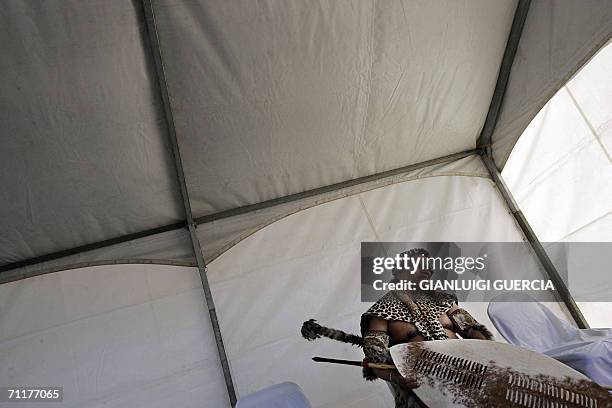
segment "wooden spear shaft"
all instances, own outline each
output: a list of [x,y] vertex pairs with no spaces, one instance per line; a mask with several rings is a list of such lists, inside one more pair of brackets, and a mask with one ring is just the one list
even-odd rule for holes
[[336,359],[320,357],[313,357],[312,360],[316,362],[321,362],[339,364],[343,365],[358,366],[366,368],[389,369],[396,369],[396,366],[389,364],[384,364],[370,363],[366,361],[359,361]]

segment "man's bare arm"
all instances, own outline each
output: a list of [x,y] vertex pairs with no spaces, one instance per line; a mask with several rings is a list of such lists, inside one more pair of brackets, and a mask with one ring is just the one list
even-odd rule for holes
[[[380,318],[372,318],[369,323],[368,329],[364,343],[364,351],[369,361],[372,362],[384,363],[382,352],[384,347],[386,355],[389,346],[388,339],[388,322]],[[378,378],[398,385],[403,388],[410,389],[418,387],[418,384],[415,378],[404,378],[397,370],[385,369],[371,369]],[[386,344],[382,344],[386,339]]]
[[492,340],[492,334],[487,330],[485,326],[477,322],[468,312],[461,308],[459,308],[457,304],[454,304],[446,313],[453,324],[454,330],[464,338],[486,340]]

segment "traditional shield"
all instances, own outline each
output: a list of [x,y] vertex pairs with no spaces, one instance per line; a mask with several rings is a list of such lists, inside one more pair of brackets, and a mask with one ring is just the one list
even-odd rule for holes
[[416,377],[420,379],[421,386],[414,390],[418,397],[431,408],[440,407],[507,407],[512,406],[532,408],[559,408],[564,407],[597,408],[612,407],[612,398],[608,392],[577,371],[547,356],[508,344],[479,340],[441,340],[401,344],[391,347],[391,353],[394,363],[404,377]]

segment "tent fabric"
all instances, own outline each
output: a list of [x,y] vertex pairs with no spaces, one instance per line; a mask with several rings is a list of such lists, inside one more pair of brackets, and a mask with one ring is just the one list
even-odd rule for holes
[[3,133],[0,151],[0,203],[0,265],[177,222],[184,218],[167,138],[160,124],[161,111],[143,41],[143,32],[137,7],[130,2],[82,1],[27,1],[11,0],[3,2],[0,12],[0,41],[3,47],[3,62],[0,66],[0,121]]
[[35,264],[0,273],[0,283],[18,279],[22,276],[30,276],[51,273],[59,270],[79,268],[92,264],[139,263],[166,264],[176,264],[184,266],[195,266],[196,262],[190,237],[187,229],[183,228],[123,243],[97,249],[45,262]]
[[242,240],[268,225],[294,213],[331,201],[390,185],[424,178],[444,176],[467,176],[488,178],[489,175],[480,158],[476,154],[468,157],[448,163],[429,166],[421,169],[410,171],[354,186],[337,190],[333,192],[319,195],[256,211],[256,212],[243,214],[200,225],[197,230],[205,260],[209,263]]
[[[185,216],[166,126],[175,126],[194,217],[205,216],[475,148],[490,103],[517,1],[290,1],[152,0],[156,33],[148,32],[140,2],[7,0],[0,11],[0,35],[5,63],[0,66],[3,136],[1,152],[0,265],[185,221]],[[390,401],[385,384],[363,384],[359,370],[312,366],[313,347],[298,336],[300,321],[315,316],[329,324],[357,332],[357,319],[366,306],[358,301],[359,242],[367,240],[410,241],[520,241],[523,236],[476,156],[205,224],[196,229],[210,269],[209,276],[238,394],[244,395],[281,381],[296,381],[316,407],[365,407]],[[84,406],[227,406],[226,392],[196,268],[162,265],[104,265],[65,270],[0,285],[0,382],[62,383],[73,398],[65,404]],[[493,140],[495,161],[501,168],[518,136],[553,93],[611,36],[612,0],[542,2],[533,0]],[[95,263],[127,261],[193,262],[185,229],[59,259],[8,273],[41,273]],[[598,202],[584,217],[566,223],[568,233],[599,237],[609,219]],[[598,144],[607,146],[607,120],[588,99],[608,95],[577,85],[569,88],[580,107],[591,105]],[[164,118],[149,37],[158,34],[174,124]],[[321,343],[316,352],[352,359],[359,351],[333,343]],[[482,303],[466,304],[479,320],[488,321]],[[570,214],[583,207],[560,206]]]
[[503,169],[515,144],[523,132],[546,103],[612,36],[612,0],[564,0],[558,1],[532,0],[510,75],[501,112],[492,137],[493,158],[498,168]]
[[354,1],[269,1],[262,3],[247,1],[191,1],[154,1],[159,37],[178,141],[182,148],[182,158],[194,217],[198,217],[412,164],[474,148],[490,102],[515,9],[516,1],[491,2],[486,0],[446,2]]
[[[487,111],[516,3],[483,1],[431,2],[270,1],[262,3],[191,0],[152,1],[177,135],[195,218],[474,148]],[[0,12],[3,23],[0,32],[5,51],[0,99],[7,136],[0,153],[3,210],[0,221],[0,265],[182,221],[184,217],[142,13],[139,2],[76,2],[9,0]],[[498,167],[524,127],[561,82],[575,71],[609,35],[612,0],[569,1],[533,1],[493,140]],[[227,227],[206,225],[204,234],[212,239],[205,251],[209,258],[280,216],[255,214]]]
[[[282,219],[246,238],[209,265],[209,276],[234,379],[240,397],[287,379],[298,383],[315,407],[366,407],[391,403],[391,397],[384,383],[365,383],[358,369],[315,365],[309,358],[316,354],[358,359],[361,351],[350,346],[332,342],[307,343],[299,336],[299,326],[304,319],[314,317],[330,325],[358,332],[359,315],[370,305],[359,301],[359,256],[361,240],[395,240],[520,241],[521,234],[490,179],[465,175],[441,175],[386,185],[309,208]],[[0,383],[61,382],[65,388],[65,406],[111,407],[138,406],[224,407],[229,405],[214,342],[205,311],[198,269],[155,265],[113,265],[69,270],[0,285]],[[463,303],[479,321],[487,322],[484,303]],[[468,160],[463,169],[470,169],[473,164]],[[461,166],[453,171],[460,174]]]
[[[316,407],[366,407],[391,405],[391,396],[383,382],[365,383],[359,369],[312,363],[311,356],[318,355],[350,359],[363,358],[361,350],[348,345],[323,339],[311,344],[300,337],[299,330],[303,320],[315,318],[323,324],[358,334],[360,316],[371,304],[360,302],[360,242],[365,241],[522,241],[521,233],[491,180],[479,177],[459,176],[441,176],[414,180],[386,186],[322,204],[291,215],[273,223],[243,240],[209,264],[208,273],[235,385],[239,395],[244,395],[283,381],[291,381],[300,385],[308,399]],[[479,320],[487,324],[486,303],[471,302],[462,304]]]
[[[605,47],[566,84],[555,95],[529,125],[517,143],[502,173],[517,202],[541,241],[546,242],[612,242],[612,109],[612,42]],[[562,253],[557,264],[558,269],[568,271],[570,291],[579,299],[603,302],[612,296],[607,274],[602,269],[594,270],[585,259],[592,255],[570,252]],[[612,327],[612,305],[603,303],[596,307],[580,304],[587,308],[583,312],[592,325]],[[572,246],[574,252],[581,248]],[[601,259],[605,254],[601,253],[597,257]]]
[[[64,399],[60,406],[70,408],[117,408],[134,407],[165,408],[173,406],[182,408],[221,407],[228,406],[227,394],[212,332],[206,311],[201,283],[197,268],[153,265],[113,265],[68,270],[0,285],[0,382],[3,386],[20,385],[63,386]],[[35,407],[41,403],[21,402],[18,406]]]
[[581,372],[597,383],[604,385],[612,384],[612,328],[602,329],[579,329],[559,319],[549,310],[544,306],[530,299],[528,295],[518,296],[514,294],[510,296],[504,294],[491,302],[488,308],[488,313],[498,331],[512,344],[542,353],[556,359]]

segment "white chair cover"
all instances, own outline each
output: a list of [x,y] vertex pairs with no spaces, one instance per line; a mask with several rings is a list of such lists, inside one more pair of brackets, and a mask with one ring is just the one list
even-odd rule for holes
[[509,343],[539,352],[556,359],[581,372],[599,384],[606,385],[612,384],[612,329],[579,329],[563,321],[556,316],[546,307],[524,294],[503,294],[492,300],[488,307],[488,315],[499,332]]
[[285,382],[268,387],[244,397],[237,401],[236,408],[311,408],[311,405],[303,393],[301,389],[297,384],[290,382]]

